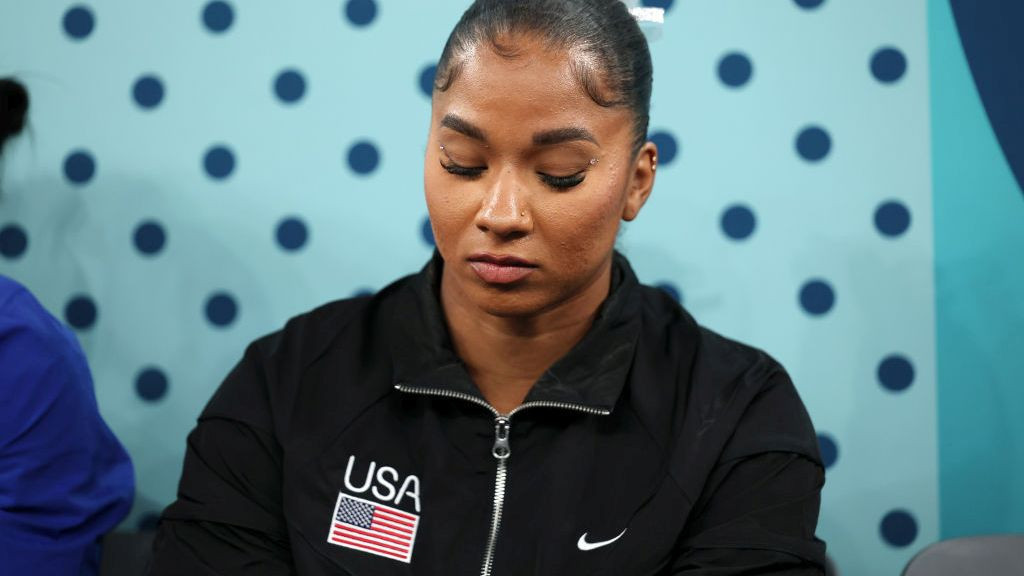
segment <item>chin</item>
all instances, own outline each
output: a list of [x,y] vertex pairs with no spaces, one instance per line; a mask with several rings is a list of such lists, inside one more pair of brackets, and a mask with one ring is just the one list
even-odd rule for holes
[[507,318],[528,317],[534,316],[544,311],[546,307],[542,299],[526,294],[518,293],[514,287],[490,289],[485,288],[475,291],[474,298],[477,307],[488,314],[499,317]]

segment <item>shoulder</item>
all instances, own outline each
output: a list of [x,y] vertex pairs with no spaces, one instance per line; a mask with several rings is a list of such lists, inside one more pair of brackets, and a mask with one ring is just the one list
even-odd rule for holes
[[[89,506],[112,506],[95,513],[88,523],[71,513],[65,514],[67,521],[81,521],[79,528],[86,529],[94,521],[110,526],[126,512],[133,481],[129,458],[99,415],[91,376],[85,357],[73,334],[46,310],[26,289],[10,279],[0,277],[0,396],[0,437],[7,441],[3,455],[6,463],[20,480],[6,487],[10,492],[36,501],[41,509],[73,500],[84,506],[77,511],[91,514]],[[40,471],[45,469],[49,475],[41,482]],[[67,482],[50,482],[61,477]]]
[[[50,398],[71,389],[88,388],[91,392],[91,380],[84,355],[73,334],[60,321],[53,317],[25,287],[9,278],[0,275],[0,365],[4,366],[4,376],[0,379],[8,384],[6,394],[13,398],[13,392],[20,390],[21,401],[34,403],[45,402]],[[15,385],[31,381],[33,386]]]
[[283,328],[257,339],[251,344],[250,349],[266,362],[268,367],[280,371],[301,370],[338,346],[357,344],[362,339],[386,325],[395,299],[407,285],[410,277],[403,277],[375,294],[332,301],[290,319]]
[[761,349],[727,337],[698,323],[683,306],[661,289],[640,284],[639,289],[643,306],[645,332],[650,337],[670,340],[670,352],[684,356],[692,356],[694,361],[701,365],[719,372],[718,376],[727,378],[745,372],[752,372],[756,375],[767,376],[782,369],[781,365]]
[[698,338],[694,375],[695,383],[728,390],[730,394],[742,394],[754,397],[769,387],[780,385],[791,384],[788,375],[781,363],[764,350],[725,336],[704,326],[697,326]]
[[797,453],[820,464],[820,458],[816,434],[809,415],[789,374],[781,364],[765,351],[725,337],[702,326],[700,351],[692,373],[693,397],[704,413],[722,421],[726,426],[717,429],[724,447],[719,460],[729,460],[769,452],[788,452]]
[[809,416],[789,374],[780,362],[764,350],[727,337],[699,324],[688,312],[668,297],[660,297],[655,289],[645,287],[645,317],[648,335],[660,343],[665,366],[671,365],[675,376],[673,393],[679,397],[677,418],[687,421],[677,429],[692,440],[699,437],[705,444],[717,444],[723,458],[740,457],[766,451],[783,451],[798,452],[815,460],[819,459],[815,432]]
[[0,330],[3,335],[5,346],[9,346],[13,342],[29,348],[53,351],[66,350],[73,353],[80,352],[71,333],[60,321],[53,317],[27,289],[13,279],[0,275]]
[[358,386],[336,387],[339,378],[364,359],[379,357],[370,350],[375,344],[387,340],[396,299],[400,297],[408,282],[408,276],[395,282],[374,295],[332,301],[292,318],[280,329],[254,340],[211,398],[199,419],[224,418],[241,422],[284,438],[289,436],[293,430],[291,415],[297,410],[303,412],[322,404],[324,396],[351,400]]
[[660,289],[639,285],[644,321],[644,337],[659,349],[665,360],[678,365],[691,387],[700,392],[731,395],[739,394],[756,395],[761,388],[778,384],[788,379],[782,365],[764,350],[730,338],[699,324],[687,310]]

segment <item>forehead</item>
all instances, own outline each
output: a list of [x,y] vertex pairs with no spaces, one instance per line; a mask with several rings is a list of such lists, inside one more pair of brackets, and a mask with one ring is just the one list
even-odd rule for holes
[[501,44],[509,51],[501,55],[487,43],[480,44],[459,56],[459,73],[446,91],[434,93],[432,109],[433,129],[446,114],[454,114],[485,130],[489,136],[529,135],[529,131],[578,126],[586,128],[601,140],[609,141],[622,136],[629,138],[630,116],[626,107],[604,107],[595,102],[588,94],[582,83],[581,69],[591,69],[590,78],[594,81],[600,80],[588,54],[568,48],[560,48],[530,37],[519,37]]

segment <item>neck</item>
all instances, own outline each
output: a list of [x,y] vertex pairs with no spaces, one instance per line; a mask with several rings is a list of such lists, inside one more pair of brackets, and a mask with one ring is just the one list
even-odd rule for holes
[[473,304],[446,275],[442,274],[441,297],[445,316],[455,351],[465,364],[471,377],[487,401],[503,415],[521,404],[534,384],[552,364],[565,355],[579,342],[590,328],[601,304],[609,293],[611,273],[610,264],[590,286],[574,297],[552,308],[533,315],[515,316],[496,316]]

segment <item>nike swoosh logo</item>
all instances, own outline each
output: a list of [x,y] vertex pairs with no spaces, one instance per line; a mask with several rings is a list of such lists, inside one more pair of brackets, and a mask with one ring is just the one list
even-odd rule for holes
[[587,533],[584,533],[579,539],[577,543],[578,550],[587,551],[596,549],[610,544],[615,542],[625,534],[626,530],[625,528],[620,534],[608,540],[590,543],[586,541]]

